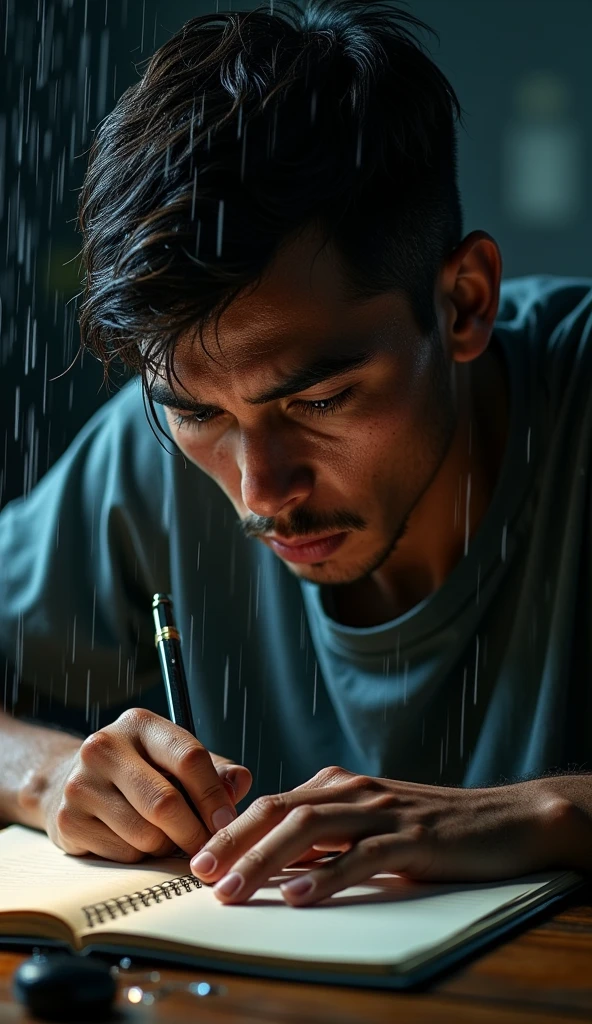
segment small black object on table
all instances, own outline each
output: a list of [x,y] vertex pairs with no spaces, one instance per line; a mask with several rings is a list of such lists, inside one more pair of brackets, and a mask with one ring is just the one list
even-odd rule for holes
[[102,962],[72,955],[57,953],[35,955],[21,964],[14,974],[13,987],[15,998],[26,1005],[32,1015],[42,1020],[67,1021],[99,1021],[109,1017],[113,1010],[117,984],[107,964]]

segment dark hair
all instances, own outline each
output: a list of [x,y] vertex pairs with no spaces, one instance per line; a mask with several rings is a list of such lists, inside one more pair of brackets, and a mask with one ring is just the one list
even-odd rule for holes
[[360,301],[396,288],[405,291],[420,329],[427,334],[435,330],[434,285],[440,264],[462,239],[462,214],[458,189],[455,116],[462,121],[460,104],[452,87],[412,35],[410,27],[434,31],[412,15],[381,0],[315,0],[303,10],[292,0],[270,0],[271,7],[194,17],[151,57],[141,80],[128,89],[97,129],[79,202],[84,288],[80,312],[81,343],[108,367],[115,357],[143,377],[164,358],[168,375],[176,342],[184,332],[199,329],[218,318],[243,289],[257,285],[278,248],[312,226],[340,252],[349,298]]

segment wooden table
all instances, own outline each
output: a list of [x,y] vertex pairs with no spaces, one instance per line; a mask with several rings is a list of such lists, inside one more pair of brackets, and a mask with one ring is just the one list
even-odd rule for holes
[[[171,995],[149,1007],[129,1006],[119,997],[119,1024],[183,1024],[192,1020],[208,1024],[368,1024],[378,1022],[424,1024],[498,1024],[555,1024],[592,1019],[592,884],[567,898],[561,911],[480,956],[421,993],[405,994],[244,978],[211,972],[190,972],[159,969],[162,979],[204,980],[226,986],[227,994],[200,998],[187,995]],[[24,957],[20,954],[0,953],[0,1021],[4,1024],[24,1023],[33,1020],[11,999],[11,974]]]

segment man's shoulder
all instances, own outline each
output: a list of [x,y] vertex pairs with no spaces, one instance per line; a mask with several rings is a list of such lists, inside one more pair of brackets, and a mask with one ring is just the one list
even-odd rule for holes
[[139,468],[144,465],[151,466],[153,471],[156,462],[160,462],[165,450],[162,446],[167,439],[159,433],[159,422],[155,423],[150,414],[139,378],[134,378],[122,387],[92,415],[74,439],[64,455],[74,458],[82,449],[91,460],[106,458],[113,464],[127,464]]
[[540,274],[504,279],[501,284],[499,308],[495,324],[509,329],[537,331],[548,334],[568,317],[583,308],[592,308],[592,278]]

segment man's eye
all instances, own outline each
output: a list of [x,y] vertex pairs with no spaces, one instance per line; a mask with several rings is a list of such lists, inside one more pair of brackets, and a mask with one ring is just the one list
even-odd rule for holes
[[[295,400],[291,404],[297,407],[309,416],[326,416],[337,412],[349,402],[355,390],[355,386],[351,386],[340,393],[327,399],[305,400]],[[205,410],[199,414],[195,412],[186,414],[178,413],[173,416],[173,422],[180,429],[186,427],[198,430],[206,426],[223,414],[222,410]]]
[[218,417],[220,412],[213,410],[208,412],[183,414],[179,413],[173,415],[173,422],[180,429],[184,427],[192,427],[196,429],[205,426],[212,420]]
[[330,398],[305,401],[306,400],[298,400],[294,403],[304,411],[306,415],[317,416],[326,416],[335,413],[345,406],[351,398],[355,390],[354,386],[351,386],[340,393]]

